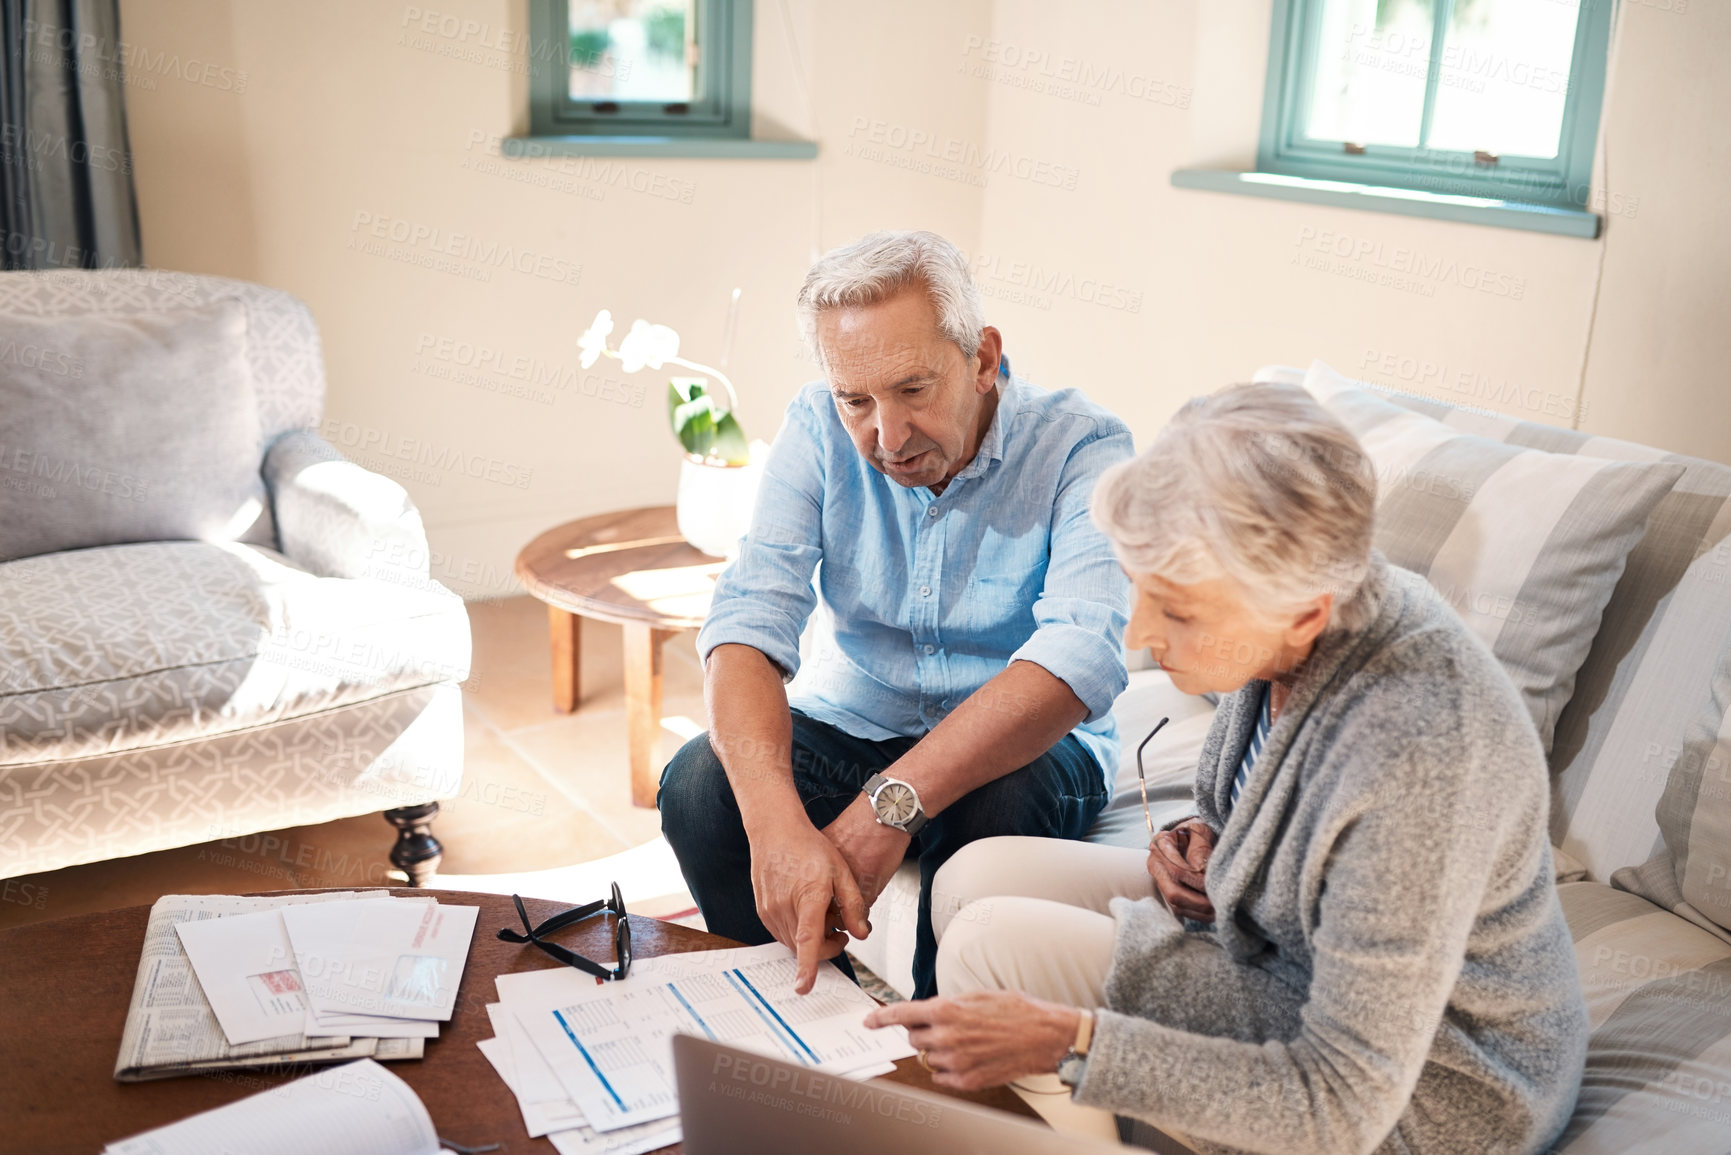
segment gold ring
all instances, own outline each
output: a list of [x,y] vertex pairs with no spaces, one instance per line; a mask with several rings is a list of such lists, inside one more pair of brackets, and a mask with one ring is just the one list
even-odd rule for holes
[[929,1072],[936,1073],[936,1069],[931,1066],[928,1060],[928,1051],[925,1049],[920,1049],[917,1056],[919,1064]]

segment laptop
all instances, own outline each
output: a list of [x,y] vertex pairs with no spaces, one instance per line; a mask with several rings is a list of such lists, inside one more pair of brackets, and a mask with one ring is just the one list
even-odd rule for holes
[[825,1155],[932,1155],[971,1152],[1017,1155],[1120,1151],[1118,1145],[1055,1132],[1043,1124],[960,1100],[883,1081],[863,1082],[760,1056],[697,1037],[681,1035],[672,1040],[685,1150],[692,1155],[774,1155],[785,1152],[821,1152]]

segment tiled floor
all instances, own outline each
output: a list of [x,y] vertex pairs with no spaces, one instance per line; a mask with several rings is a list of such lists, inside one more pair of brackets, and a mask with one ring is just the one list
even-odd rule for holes
[[[659,831],[658,813],[629,804],[620,629],[603,623],[583,623],[582,698],[576,714],[559,716],[553,709],[545,606],[525,597],[470,606],[475,648],[471,679],[464,687],[466,759],[462,794],[444,803],[434,829],[446,849],[438,886],[582,901],[604,894],[607,880],[616,875],[634,912],[665,915],[688,910],[692,904]],[[8,881],[0,888],[0,927],[152,901],[164,893],[234,893],[300,887],[379,885],[393,881],[387,855],[395,833],[377,814],[68,868]],[[657,768],[703,726],[702,677],[689,632],[666,642],[663,725]]]

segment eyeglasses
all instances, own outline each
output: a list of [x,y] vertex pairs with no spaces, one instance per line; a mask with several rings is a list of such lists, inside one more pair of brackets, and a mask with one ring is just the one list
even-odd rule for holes
[[[614,882],[611,887],[611,897],[606,900],[597,900],[552,916],[537,926],[531,926],[521,899],[517,894],[512,897],[525,932],[502,927],[496,936],[503,941],[534,945],[559,962],[586,972],[604,981],[624,979],[628,974],[632,959],[630,924],[618,884]],[[603,911],[610,911],[615,917],[615,950],[617,965],[613,970],[543,937]]]
[[1143,750],[1169,721],[1169,717],[1163,717],[1137,748],[1137,763],[1139,784],[1144,814],[1151,842],[1155,834],[1147,793],[1143,760]]

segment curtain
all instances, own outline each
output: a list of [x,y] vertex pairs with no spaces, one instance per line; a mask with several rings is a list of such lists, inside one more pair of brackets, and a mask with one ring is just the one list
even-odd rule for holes
[[140,243],[124,102],[126,47],[120,38],[118,0],[0,0],[0,259],[4,269],[103,268],[140,265]]

